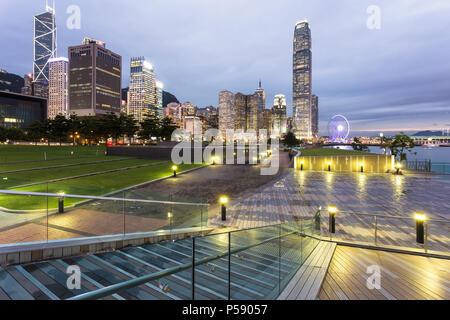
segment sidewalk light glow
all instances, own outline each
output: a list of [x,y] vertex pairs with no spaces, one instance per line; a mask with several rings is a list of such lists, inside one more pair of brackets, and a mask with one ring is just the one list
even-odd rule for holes
[[178,169],[178,167],[174,165],[173,167],[172,165],[172,170],[175,171],[179,170]]
[[328,212],[331,214],[335,214],[337,211],[337,207],[331,206],[328,207]]
[[426,215],[422,213],[416,213],[415,215],[415,219],[419,221],[425,221],[426,219]]
[[172,212],[168,212],[168,217],[170,220],[173,216],[173,213]]
[[223,205],[227,204],[229,201],[228,197],[224,196],[223,195],[220,199],[220,203]]

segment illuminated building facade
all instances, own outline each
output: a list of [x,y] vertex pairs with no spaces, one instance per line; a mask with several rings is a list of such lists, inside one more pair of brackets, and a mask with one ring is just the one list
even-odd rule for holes
[[167,105],[163,110],[163,118],[169,118],[171,119],[173,124],[175,124],[178,128],[182,129],[184,126],[184,113],[182,105],[179,104],[175,102],[172,102]]
[[222,137],[226,137],[226,131],[232,129],[230,130],[234,130],[235,128],[236,111],[235,104],[235,95],[231,92],[227,91],[223,91],[219,93],[219,103],[218,107],[219,111],[219,130],[222,136]]
[[307,21],[304,20],[297,23],[295,28],[293,58],[293,110],[294,132],[297,138],[311,140],[313,137],[312,126],[312,49],[311,31]]
[[319,100],[318,96],[314,95],[312,95],[312,134],[314,139],[317,139],[319,136]]
[[163,117],[163,96],[164,84],[160,81],[156,81],[156,97],[157,115],[159,119],[162,119]]
[[261,82],[259,82],[259,88],[255,92],[251,99],[250,103],[248,107],[247,116],[247,130],[251,130],[251,129],[255,130],[258,135],[260,130],[263,126],[263,112],[265,109],[265,105],[266,95],[264,90],[261,86]]
[[272,111],[272,130],[271,135],[275,138],[279,138],[287,133],[287,106],[286,99],[285,95],[280,94],[275,96]]
[[186,116],[184,119],[184,130],[185,130],[191,134],[191,136],[197,136],[202,134],[203,132],[203,124],[200,118],[195,116]]
[[120,55],[114,53],[106,48],[104,43],[99,41],[85,39],[84,44],[80,46],[69,47],[68,53],[69,57],[69,106],[70,112],[82,117],[102,115],[112,112],[116,114],[120,114],[121,106],[121,88],[122,66],[122,59]]
[[263,111],[262,118],[262,125],[261,129],[263,129],[267,130],[267,135],[270,137],[272,130],[272,110],[268,109],[264,109]]
[[17,127],[18,128],[25,129],[35,121],[39,121],[43,122],[47,117],[47,100],[43,98],[9,92],[0,91],[0,126],[7,128]]
[[56,31],[55,15],[54,4],[53,7],[46,6],[46,12],[35,16],[34,19],[34,44],[33,67],[34,82],[44,81],[48,83],[49,79],[49,59],[55,58],[57,54]]
[[127,111],[128,115],[133,115],[137,121],[142,122],[147,114],[151,114],[155,116],[160,116],[157,107],[157,91],[155,77],[152,64],[143,57],[137,57],[135,58],[131,58],[130,67],[130,85],[128,93],[128,106]]
[[68,68],[69,60],[66,58],[53,58],[49,60],[49,87],[48,110],[48,119],[54,119],[58,115],[62,115],[68,117],[69,113],[68,106]]

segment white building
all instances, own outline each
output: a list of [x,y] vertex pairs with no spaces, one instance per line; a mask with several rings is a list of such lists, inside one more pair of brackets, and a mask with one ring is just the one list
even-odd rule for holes
[[62,115],[68,117],[70,113],[68,107],[68,76],[69,60],[66,58],[53,58],[49,60],[49,86],[48,109],[48,119],[54,119],[58,115]]

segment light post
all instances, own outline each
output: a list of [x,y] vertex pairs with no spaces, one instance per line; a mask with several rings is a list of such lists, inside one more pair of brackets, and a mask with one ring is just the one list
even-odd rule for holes
[[223,195],[220,199],[221,207],[221,217],[222,221],[226,221],[227,219],[226,212],[227,208],[226,206],[229,201],[228,197],[224,196]]
[[173,167],[172,165],[173,175],[174,178],[177,177],[177,172],[178,168],[175,164]]
[[329,216],[329,230],[330,234],[335,234],[335,216],[337,212],[337,208],[333,206],[329,206],[328,208]]
[[62,192],[60,193],[59,193],[58,204],[58,213],[60,214],[64,213],[64,198],[65,194],[66,193]]
[[425,242],[425,227],[426,215],[422,213],[417,213],[415,214],[416,224],[416,239],[417,243],[424,244]]

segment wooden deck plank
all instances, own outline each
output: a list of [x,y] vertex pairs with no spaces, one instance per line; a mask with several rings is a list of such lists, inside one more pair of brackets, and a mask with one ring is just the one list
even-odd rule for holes
[[313,252],[308,258],[279,297],[278,300],[303,300],[307,299],[312,300],[316,299],[319,295],[321,287],[325,278],[327,270],[336,247],[336,244],[322,241],[318,245]]
[[[450,278],[448,270],[450,270],[450,261],[446,259],[441,259],[366,249],[338,246],[335,253],[322,287],[318,298],[331,299],[358,299],[371,300],[390,299],[411,300],[434,299],[432,300],[450,299]],[[369,276],[366,272],[367,266],[376,265],[381,268],[381,290],[368,290],[366,283]]]

